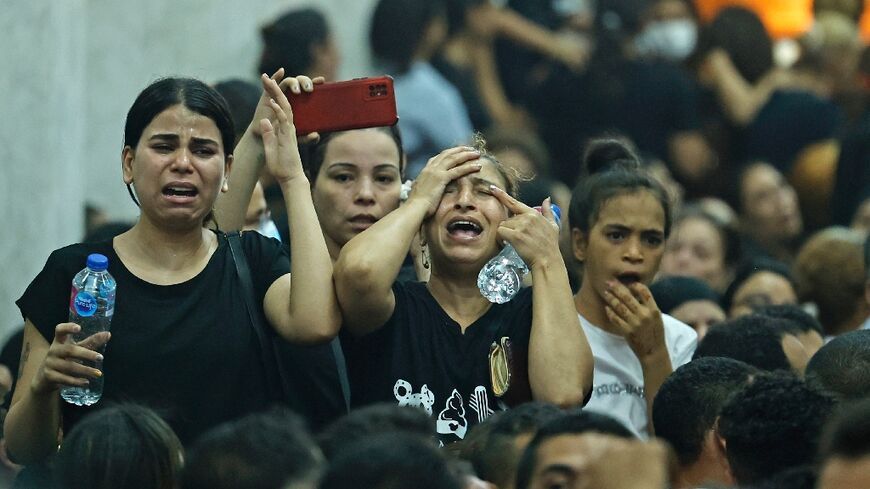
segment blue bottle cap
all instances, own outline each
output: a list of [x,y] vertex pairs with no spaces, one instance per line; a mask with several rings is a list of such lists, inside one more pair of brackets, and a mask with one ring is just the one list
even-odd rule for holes
[[551,203],[551,209],[553,212],[556,219],[557,224],[561,224],[561,210],[559,206],[555,204]]
[[95,254],[90,254],[87,258],[86,266],[90,269],[97,272],[106,270],[108,266],[108,261],[107,257],[101,254],[93,253]]

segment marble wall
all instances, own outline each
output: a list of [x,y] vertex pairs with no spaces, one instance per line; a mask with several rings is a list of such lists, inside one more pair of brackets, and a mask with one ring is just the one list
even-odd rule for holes
[[0,127],[0,227],[3,231],[0,246],[0,339],[22,322],[14,302],[41,268],[51,250],[82,239],[85,203],[90,203],[105,210],[112,219],[134,219],[137,213],[121,181],[120,160],[124,116],[137,93],[153,79],[167,75],[188,75],[211,81],[232,77],[254,80],[259,50],[258,27],[288,8],[314,5],[328,16],[343,56],[340,79],[368,75],[369,59],[366,46],[368,20],[375,0],[250,0],[243,2],[224,0],[65,0],[61,2],[6,2],[0,20]]

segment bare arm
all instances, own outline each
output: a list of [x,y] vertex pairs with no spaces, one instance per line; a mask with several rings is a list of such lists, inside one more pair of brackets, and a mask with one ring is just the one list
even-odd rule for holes
[[648,435],[654,436],[654,427],[652,423],[652,408],[654,399],[663,382],[673,371],[665,340],[664,324],[661,313],[647,287],[639,283],[631,284],[630,289],[617,281],[610,285],[610,290],[605,293],[605,311],[611,324],[621,330],[630,347],[637,357],[642,367],[644,380],[644,395],[646,403]]
[[723,51],[718,49],[711,52],[707,57],[704,64],[705,75],[711,79],[723,110],[731,121],[740,126],[745,126],[751,123],[776,89],[792,84],[792,77],[784,70],[772,70],[754,85],[750,84],[739,72],[728,55]]
[[76,362],[75,360],[95,360],[99,354],[85,346],[108,342],[109,333],[99,333],[86,340],[79,345],[67,344],[68,336],[80,330],[78,325],[71,323],[62,323],[57,326],[53,342],[49,345],[32,323],[26,320],[19,376],[8,415],[5,422],[4,433],[9,456],[16,462],[25,464],[38,462],[57,451],[61,422],[59,389],[65,385],[86,386],[88,378],[98,376],[101,372]]
[[[234,158],[233,169],[229,176],[229,191],[221,194],[215,204],[215,215],[222,231],[238,231],[244,226],[245,214],[250,201],[253,189],[257,182],[264,166],[265,160],[260,123],[261,118],[269,118],[274,124],[275,118],[269,104],[270,99],[276,100],[283,95],[284,89],[296,92],[313,90],[313,86],[323,82],[322,78],[311,79],[303,76],[284,78],[284,71],[282,67],[271,78],[261,74],[261,80],[264,89],[257,106],[252,121],[235,147],[233,153]],[[303,137],[303,142],[316,138],[316,134]]]
[[333,286],[332,263],[313,205],[309,182],[304,173],[298,149],[290,105],[283,93],[279,92],[269,103],[277,122],[273,125],[269,118],[259,120],[266,164],[282,191],[286,205],[290,234],[291,256],[293,266],[292,281],[289,273],[278,279],[268,289],[264,299],[264,309],[268,320],[280,335],[289,341],[304,342],[325,342],[336,335],[340,327],[340,316]]
[[559,232],[554,221],[548,198],[543,205],[545,216],[517,201],[501,190],[495,190],[496,197],[515,214],[499,226],[499,236],[511,243],[530,268],[533,281],[533,314],[528,357],[529,380],[534,399],[566,407],[580,406],[592,386],[593,359],[590,347],[583,331],[575,308],[566,270],[558,245]]
[[392,291],[392,287],[411,244],[424,219],[433,213],[439,203],[445,187],[450,181],[480,169],[477,152],[463,147],[447,149],[430,160],[415,182],[413,190],[407,202],[349,241],[342,249],[335,266],[335,286],[345,325],[351,333],[361,335],[374,331],[387,322],[395,307],[395,298]]
[[491,19],[497,23],[497,31],[504,37],[562,63],[576,71],[582,70],[585,66],[591,52],[591,46],[581,37],[571,33],[561,34],[555,33],[527,19],[511,9],[491,7]]

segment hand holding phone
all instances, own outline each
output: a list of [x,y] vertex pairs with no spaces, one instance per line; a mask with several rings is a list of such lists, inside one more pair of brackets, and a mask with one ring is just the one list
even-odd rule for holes
[[390,126],[396,124],[398,120],[392,78],[388,76],[363,78],[317,85],[313,92],[305,92],[298,94],[287,91],[287,96],[293,111],[293,117],[297,135],[302,135],[314,132],[330,132],[371,127]]

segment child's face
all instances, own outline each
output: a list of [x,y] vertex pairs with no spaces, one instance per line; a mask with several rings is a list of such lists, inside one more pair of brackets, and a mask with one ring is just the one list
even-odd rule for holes
[[595,222],[586,237],[579,229],[573,229],[573,246],[575,257],[584,263],[583,287],[590,286],[600,294],[605,290],[608,281],[617,280],[627,285],[633,282],[650,283],[655,275],[664,252],[665,238],[665,216],[663,207],[656,196],[644,189],[633,192],[617,195],[604,203]]

